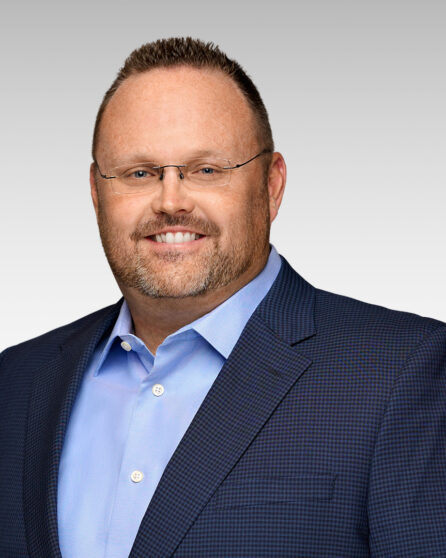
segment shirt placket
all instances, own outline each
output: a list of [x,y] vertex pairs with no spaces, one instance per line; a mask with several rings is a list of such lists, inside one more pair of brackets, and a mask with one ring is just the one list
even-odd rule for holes
[[[163,433],[153,429],[153,425],[157,423],[157,418],[162,415],[168,395],[165,388],[166,371],[160,358],[155,359],[152,368],[148,369],[148,361],[147,354],[141,355],[142,351],[148,351],[144,346],[135,347],[135,340],[130,343],[138,353],[129,354],[129,365],[137,369],[142,378],[139,391],[132,412],[120,470],[113,508],[110,519],[107,541],[104,558],[121,558],[128,555],[131,549],[128,545],[128,536],[131,532],[132,543],[136,535],[141,521],[149,504],[163,471],[158,465],[163,462],[165,449],[163,442]],[[130,515],[127,510],[133,510]],[[142,365],[143,360],[147,366]]]

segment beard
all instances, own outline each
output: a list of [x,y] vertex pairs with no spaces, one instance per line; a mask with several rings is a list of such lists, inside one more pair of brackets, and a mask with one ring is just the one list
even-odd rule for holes
[[[125,242],[117,228],[110,223],[100,203],[98,205],[98,222],[101,240],[107,259],[118,284],[135,289],[144,296],[155,298],[175,298],[196,297],[226,286],[236,280],[268,252],[270,224],[267,188],[263,188],[261,194],[248,201],[244,211],[236,222],[228,223],[231,242],[225,247],[222,241],[220,228],[213,222],[203,220],[191,215],[176,215],[164,214],[140,224]],[[201,241],[205,244],[195,253],[183,253],[175,249],[149,254],[150,242],[147,238],[159,230],[172,226],[179,226],[199,231],[207,237]]]

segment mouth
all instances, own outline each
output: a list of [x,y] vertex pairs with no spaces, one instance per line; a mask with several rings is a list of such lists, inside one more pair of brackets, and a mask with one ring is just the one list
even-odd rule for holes
[[175,244],[181,244],[188,243],[199,240],[205,237],[205,235],[189,231],[168,231],[159,233],[146,237],[149,240],[156,243]]

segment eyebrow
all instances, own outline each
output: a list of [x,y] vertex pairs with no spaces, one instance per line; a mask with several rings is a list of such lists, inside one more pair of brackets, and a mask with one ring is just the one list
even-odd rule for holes
[[[146,162],[162,162],[155,160],[157,159],[145,153],[139,152],[141,153],[135,153],[113,166],[115,167],[127,164]],[[226,157],[223,153],[219,151],[205,150],[197,150],[192,152],[186,157],[184,157],[184,161],[169,161],[172,162],[176,162],[181,163],[193,159],[205,157],[215,156],[222,157],[226,159]]]

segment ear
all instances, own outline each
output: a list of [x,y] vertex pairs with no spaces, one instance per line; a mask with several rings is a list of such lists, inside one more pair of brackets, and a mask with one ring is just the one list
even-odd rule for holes
[[90,166],[90,179],[91,195],[96,215],[96,218],[98,215],[98,193],[96,179],[96,165],[93,161]]
[[269,210],[270,208],[270,222],[272,223],[276,217],[281,204],[285,188],[287,171],[285,161],[282,155],[278,152],[274,152],[272,158],[269,169],[268,178]]

